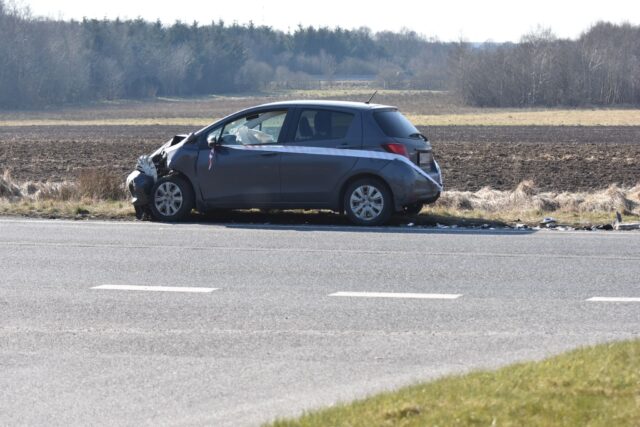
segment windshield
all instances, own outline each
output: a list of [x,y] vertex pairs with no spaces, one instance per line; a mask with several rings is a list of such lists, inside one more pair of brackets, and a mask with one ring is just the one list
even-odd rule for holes
[[374,117],[379,126],[388,137],[403,138],[420,138],[420,133],[414,125],[404,116],[398,110],[394,110],[390,111],[382,111],[374,113]]

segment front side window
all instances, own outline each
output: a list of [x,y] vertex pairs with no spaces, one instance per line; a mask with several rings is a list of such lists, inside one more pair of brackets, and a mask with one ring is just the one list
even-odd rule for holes
[[353,114],[335,111],[321,110],[313,110],[303,110],[298,121],[295,138],[295,142],[307,141],[341,139],[345,138],[354,118]]
[[211,141],[216,140],[220,137],[222,129],[222,125],[218,127],[209,131],[206,138],[207,142]]
[[255,113],[242,117],[226,124],[222,132],[222,142],[226,144],[232,144],[253,145],[274,143],[278,142],[279,137],[283,126],[287,111],[267,111],[269,112]]

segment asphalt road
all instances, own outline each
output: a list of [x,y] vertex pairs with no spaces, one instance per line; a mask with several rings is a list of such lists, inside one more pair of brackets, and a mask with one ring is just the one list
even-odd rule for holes
[[[392,387],[445,374],[540,358],[579,346],[640,336],[640,302],[610,302],[586,301],[593,297],[640,298],[640,232],[507,232],[326,227],[84,222],[0,219],[0,425],[114,425],[252,425]],[[337,292],[364,292],[450,294],[447,299],[330,296]],[[206,292],[152,292],[141,290],[92,289],[104,285],[216,288]]]

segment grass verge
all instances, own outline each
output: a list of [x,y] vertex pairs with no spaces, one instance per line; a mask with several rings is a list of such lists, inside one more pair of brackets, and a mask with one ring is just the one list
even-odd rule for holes
[[[486,224],[492,227],[516,226],[520,224],[532,227],[540,226],[542,220],[547,217],[551,217],[557,221],[555,225],[583,229],[588,229],[592,227],[612,224],[615,220],[615,214],[607,212],[566,212],[560,211],[548,212],[537,210],[520,210],[516,209],[498,212],[489,212],[482,210],[459,210],[435,206],[423,209],[415,224],[420,225],[434,225],[439,224],[449,226],[480,226]],[[627,222],[640,222],[640,215],[625,215],[623,219]]]
[[343,404],[327,409],[309,412],[297,419],[279,420],[273,423],[272,427],[316,426],[557,426],[638,426],[640,422],[640,339],[580,349],[538,362],[516,364],[496,371],[476,372],[464,375],[447,377],[433,382],[420,384],[381,394],[349,404]]
[[9,172],[5,171],[0,177],[0,215],[6,215],[54,218],[72,218],[131,219],[134,214],[134,209],[128,201],[123,178],[114,172],[100,168],[82,170],[75,182],[28,182],[18,183],[13,180]]
[[133,219],[135,213],[132,205],[127,201],[99,200],[94,200],[86,198],[70,201],[54,200],[28,200],[10,201],[6,199],[0,199],[0,215],[33,217],[38,218],[92,219],[98,219],[127,220]]
[[524,181],[511,191],[503,191],[484,188],[476,192],[458,191],[445,191],[437,203],[424,209],[422,214],[435,215],[453,219],[461,217],[476,218],[485,218],[508,224],[522,223],[532,226],[537,224],[545,217],[554,217],[559,224],[575,227],[585,227],[595,225],[611,224],[615,218],[615,212],[623,213],[625,221],[638,221],[640,217],[640,184],[630,188],[622,188],[614,184],[603,190],[587,192],[544,192],[539,190],[532,181]]
[[[613,223],[616,210],[624,215],[625,221],[640,221],[640,184],[630,188],[623,188],[613,185],[606,189],[587,193],[542,192],[530,181],[524,181],[511,191],[502,191],[484,188],[476,192],[446,191],[436,204],[428,206],[417,217],[398,217],[393,220],[392,225],[414,224],[432,226],[439,224],[447,225],[470,226],[488,224],[496,227],[521,224],[536,226],[544,217],[553,216],[558,224],[574,227],[588,227]],[[0,178],[0,214],[45,217],[78,218],[132,218],[135,212],[129,203],[123,177],[111,171],[103,169],[87,169],[80,172],[76,182],[15,182],[7,171]],[[287,221],[294,223],[324,223],[328,217],[319,215],[317,211],[306,211],[298,210],[273,218],[274,222]],[[247,212],[239,216],[244,221],[271,221],[263,213]]]

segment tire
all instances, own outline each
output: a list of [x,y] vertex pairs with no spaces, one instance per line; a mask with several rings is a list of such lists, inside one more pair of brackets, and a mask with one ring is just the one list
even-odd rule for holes
[[417,215],[419,214],[422,209],[424,205],[425,204],[419,203],[415,203],[410,205],[404,206],[403,211],[404,214],[412,216]]
[[393,203],[391,193],[387,186],[381,181],[374,178],[362,178],[353,182],[348,185],[344,194],[343,205],[348,218],[353,223],[357,225],[370,226],[375,226],[384,224],[389,220],[393,212]]
[[151,199],[150,208],[152,215],[156,220],[166,222],[175,222],[183,219],[192,211],[194,204],[194,196],[192,188],[189,182],[180,176],[175,175],[164,177],[158,180],[151,191]]

